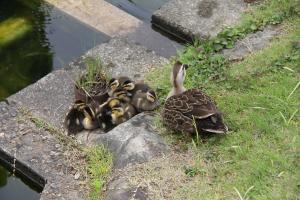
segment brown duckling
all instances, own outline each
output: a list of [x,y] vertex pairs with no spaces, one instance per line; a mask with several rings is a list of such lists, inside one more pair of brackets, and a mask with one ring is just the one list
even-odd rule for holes
[[164,106],[162,113],[163,121],[166,126],[174,131],[178,131],[190,133],[195,133],[197,130],[203,133],[207,132],[212,133],[225,134],[228,130],[227,126],[223,123],[222,114],[218,109],[214,101],[207,95],[198,89],[192,89],[186,90],[183,85],[186,73],[187,66],[179,62],[175,62],[171,75],[172,90],[170,92]]
[[82,101],[78,99],[71,108],[69,112],[67,114],[64,123],[65,126],[68,131],[68,134],[75,134],[85,129],[90,130],[94,129],[99,127],[99,123],[97,118],[95,117],[95,113],[93,109]]
[[108,102],[110,109],[111,107],[110,117],[111,115],[112,124],[117,125],[118,125],[128,120],[137,114],[136,110],[135,109],[131,104],[122,102],[118,99],[114,98]]
[[136,108],[137,112],[150,111],[154,110],[159,106],[159,102],[157,97],[154,91],[153,90],[149,90],[145,92],[142,90],[138,90],[134,95],[132,99],[131,104]]

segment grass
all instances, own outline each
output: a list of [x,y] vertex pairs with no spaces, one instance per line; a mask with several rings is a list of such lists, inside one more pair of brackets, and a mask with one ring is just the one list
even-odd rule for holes
[[[225,69],[228,64],[223,55],[219,54],[222,49],[229,48],[233,48],[236,41],[245,37],[250,33],[252,33],[261,29],[267,25],[280,23],[287,18],[300,14],[300,9],[299,0],[267,0],[262,3],[251,7],[244,13],[239,23],[233,27],[226,27],[215,37],[204,41],[196,40],[193,45],[191,45],[184,49],[183,52],[179,53],[178,59],[182,62],[191,66],[193,66],[193,72],[194,76],[200,76],[207,82],[210,80],[222,80],[224,77],[224,73]],[[197,78],[191,77],[191,80],[195,79],[198,82]]]
[[[185,167],[182,171],[192,178],[189,182],[186,182],[171,195],[175,199],[300,199],[300,137],[299,133],[300,127],[300,50],[299,46],[300,36],[300,17],[295,15],[285,19],[283,25],[284,33],[273,40],[269,46],[263,50],[249,56],[239,63],[230,63],[225,60],[216,61],[219,68],[223,68],[215,74],[204,71],[202,75],[201,63],[187,50],[179,54],[179,59],[185,58],[188,63],[194,63],[188,70],[186,88],[199,87],[215,99],[219,107],[223,111],[225,120],[230,129],[230,134],[225,137],[210,137],[196,143],[191,141],[188,145],[195,150],[196,164]],[[165,68],[154,71],[148,76],[147,80],[157,90],[163,102],[170,88],[169,77],[171,66],[166,66]],[[266,1],[271,5],[277,5],[281,2],[281,6],[268,8],[255,16],[261,21],[290,6],[293,1]],[[203,68],[209,70],[211,62]],[[212,52],[209,57],[215,56],[217,52]],[[201,49],[193,55],[199,56]],[[186,48],[196,50],[195,46]],[[167,130],[165,135],[172,135]],[[213,79],[209,76],[213,74]]]
[[86,149],[87,161],[88,166],[87,169],[90,176],[89,186],[90,190],[89,195],[89,199],[93,200],[97,200],[101,198],[103,188],[107,174],[111,171],[113,160],[112,154],[108,152],[108,150],[102,146],[96,146],[98,147],[94,147]]
[[99,58],[87,57],[86,59],[85,57],[86,72],[82,76],[77,79],[76,84],[79,88],[81,88],[90,93],[94,86],[102,80],[108,80],[109,78],[107,75],[107,73],[105,67],[102,62]]

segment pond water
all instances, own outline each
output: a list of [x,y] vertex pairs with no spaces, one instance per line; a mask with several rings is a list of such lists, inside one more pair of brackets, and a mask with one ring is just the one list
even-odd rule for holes
[[60,68],[75,58],[83,54],[84,52],[98,44],[108,41],[109,37],[102,33],[97,31],[89,26],[78,21],[72,17],[48,4],[40,0],[0,0],[0,100],[1,100],[25,87],[41,78],[53,70]]
[[105,1],[109,2],[132,15],[144,21],[148,21],[149,22],[151,21],[151,17],[153,12],[158,9],[164,4],[170,0],[107,0]]
[[0,199],[3,200],[31,200],[40,199],[40,193],[27,185],[19,178],[18,178],[8,171],[3,167],[0,164]]

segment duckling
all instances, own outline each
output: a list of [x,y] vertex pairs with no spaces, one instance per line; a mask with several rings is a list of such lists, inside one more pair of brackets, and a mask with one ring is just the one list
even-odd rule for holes
[[131,103],[135,108],[138,111],[136,112],[151,111],[155,109],[159,106],[159,102],[155,93],[153,90],[149,90],[145,92],[142,90],[138,90],[134,95],[132,100]]
[[192,89],[186,90],[183,85],[185,78],[187,66],[179,62],[175,62],[171,75],[171,82],[173,86],[168,96],[163,109],[162,114],[164,124],[171,129],[175,131],[180,131],[185,132],[190,134],[195,133],[198,129],[203,133],[212,133],[225,134],[228,130],[227,126],[223,123],[222,114],[218,109],[214,101],[207,95],[198,89]]
[[97,118],[95,118],[95,113],[93,109],[82,101],[78,100],[79,101],[76,101],[67,114],[64,123],[69,135],[78,133],[79,132],[85,129],[90,130],[94,129],[99,127],[99,124]]
[[108,93],[110,97],[112,97],[114,92],[118,89],[123,89],[127,91],[130,91],[134,89],[135,85],[134,81],[132,81],[129,77],[123,76],[116,78],[112,78],[109,82],[109,86]]
[[135,109],[131,104],[122,102],[118,99],[114,98],[115,99],[111,99],[109,103],[108,102],[110,109],[111,107],[111,111],[110,115],[112,120],[112,124],[117,125],[118,125],[128,120],[137,114],[136,110]]

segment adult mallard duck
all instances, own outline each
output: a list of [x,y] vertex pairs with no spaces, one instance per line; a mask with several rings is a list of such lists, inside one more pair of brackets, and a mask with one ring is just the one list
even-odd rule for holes
[[179,131],[184,132],[191,134],[196,133],[196,130],[203,133],[207,132],[212,133],[225,134],[228,130],[227,126],[223,123],[222,114],[218,109],[214,101],[207,95],[198,89],[192,89],[186,90],[183,85],[185,78],[187,66],[177,61],[174,65],[172,70],[171,77],[172,88],[168,96],[163,109],[162,114],[164,124],[169,128],[175,131]]

